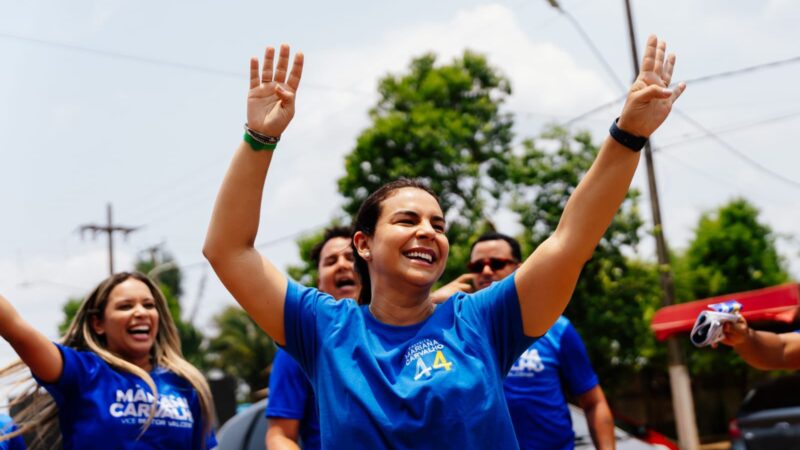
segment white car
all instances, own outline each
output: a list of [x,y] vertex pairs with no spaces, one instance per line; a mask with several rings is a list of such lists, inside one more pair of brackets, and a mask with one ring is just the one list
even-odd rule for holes
[[[585,416],[582,409],[576,406],[570,404],[569,407],[575,435],[575,449],[589,449],[594,448],[588,428]],[[651,444],[638,439],[630,434],[615,426],[615,436],[617,444],[616,449],[619,450],[671,450],[670,447],[659,444]]]

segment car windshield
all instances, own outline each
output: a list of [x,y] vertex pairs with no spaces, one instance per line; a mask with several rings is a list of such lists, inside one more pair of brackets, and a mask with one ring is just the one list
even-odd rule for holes
[[743,401],[741,409],[741,413],[750,413],[770,409],[790,407],[797,407],[800,403],[800,375],[791,375],[771,380],[750,390]]

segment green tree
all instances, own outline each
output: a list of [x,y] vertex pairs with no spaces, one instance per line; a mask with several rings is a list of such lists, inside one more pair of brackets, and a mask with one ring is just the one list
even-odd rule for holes
[[[676,265],[676,279],[685,296],[682,300],[691,300],[712,297],[771,286],[789,281],[784,262],[779,255],[775,246],[775,236],[768,226],[759,221],[759,211],[744,198],[736,198],[713,211],[704,213],[699,220],[694,237],[685,253]],[[689,366],[693,374],[712,374],[724,371],[731,375],[744,376],[746,381],[748,368],[745,363],[726,347],[717,351],[694,351],[690,353]]]
[[[638,208],[639,191],[632,189],[596,249],[591,260],[585,265],[571,301],[565,313],[583,336],[591,360],[606,389],[614,391],[614,383],[621,387],[627,376],[653,364],[663,364],[663,351],[659,349],[649,328],[649,321],[659,304],[658,278],[655,265],[627,259],[624,252],[634,253],[639,242],[642,223]],[[590,167],[599,150],[587,132],[572,134],[555,125],[544,132],[538,140],[529,139],[523,142],[522,149],[510,158],[508,169],[502,177],[507,190],[511,193],[511,209],[519,215],[523,229],[520,240],[527,255],[555,230],[567,201],[580,180]]]
[[782,283],[788,281],[788,275],[775,246],[775,236],[768,226],[759,222],[758,217],[759,211],[744,198],[737,198],[724,205],[714,212],[702,214],[695,232],[695,237],[687,251],[687,262],[689,269],[689,281],[692,292],[698,298],[703,298],[765,287]]
[[62,310],[64,313],[64,318],[60,324],[58,325],[59,335],[62,336],[66,333],[81,304],[84,300],[81,298],[69,298],[65,304],[63,305]]
[[287,268],[288,275],[294,280],[306,286],[316,286],[318,279],[318,271],[311,258],[311,252],[313,248],[323,237],[324,229],[323,229],[301,236],[296,240],[301,261],[298,265],[292,265]]
[[365,198],[384,183],[402,177],[423,179],[438,194],[449,223],[448,234],[453,248],[443,280],[448,280],[462,273],[466,259],[460,245],[469,241],[477,224],[482,223],[487,204],[500,193],[491,175],[504,169],[512,138],[512,115],[500,112],[501,106],[511,92],[510,82],[488,63],[484,57],[466,50],[463,55],[448,65],[437,66],[435,55],[429,54],[413,59],[406,74],[386,76],[379,82],[379,103],[369,112],[373,124],[359,135],[355,147],[345,160],[346,175],[339,180],[339,191],[345,198],[345,210],[353,215]]
[[243,382],[248,386],[251,396],[268,386],[268,368],[271,364],[276,350],[276,346],[270,337],[263,332],[244,310],[232,306],[225,309],[212,319],[218,331],[216,336],[210,340],[209,346],[211,363],[225,373]]

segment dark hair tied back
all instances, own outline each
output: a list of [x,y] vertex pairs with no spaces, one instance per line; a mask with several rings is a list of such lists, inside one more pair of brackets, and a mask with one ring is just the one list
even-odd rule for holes
[[[429,194],[439,203],[439,199],[435,192],[420,180],[414,179],[401,178],[385,184],[368,196],[362,204],[357,213],[353,225],[353,234],[359,231],[370,237],[374,235],[378,219],[380,215],[383,201],[388,198],[397,190],[405,188],[415,188],[423,190]],[[352,241],[355,265],[355,269],[360,279],[362,285],[358,301],[363,305],[371,303],[371,283],[367,263],[358,253]]]

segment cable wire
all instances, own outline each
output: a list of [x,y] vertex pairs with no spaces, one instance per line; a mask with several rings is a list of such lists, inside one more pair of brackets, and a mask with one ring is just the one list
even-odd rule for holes
[[[742,74],[768,68],[773,68],[784,65],[800,62],[800,56],[797,56],[781,60],[764,63],[746,67],[688,79],[683,81],[688,85],[701,83]],[[615,99],[606,103],[597,106],[571,119],[564,124],[568,126],[606,108],[610,107],[624,100],[627,95],[623,95]],[[673,86],[677,83],[674,83],[670,86]]]
[[796,189],[800,189],[800,182],[789,178],[774,171],[764,166],[758,162],[752,159],[729,143],[721,138],[698,122],[677,108],[673,108],[674,112],[682,117],[688,122],[705,133],[708,137],[716,142],[726,150],[750,166]]
[[[730,126],[712,131],[717,135],[745,130],[752,128],[775,123],[800,116],[800,111],[794,112],[755,121]],[[707,133],[702,132],[692,135],[676,136],[673,140],[666,143],[659,143],[658,148],[653,150],[659,151],[709,137]]]
[[[213,68],[159,59],[87,47],[59,42],[0,32],[0,38],[22,41],[39,45],[58,48],[112,58],[122,59],[136,62],[197,72],[226,77],[235,77],[241,80],[246,75],[244,71],[240,72]],[[335,87],[312,83],[304,82],[303,87],[317,90],[336,91],[362,95],[371,95],[373,93],[355,89],[347,88]]]

